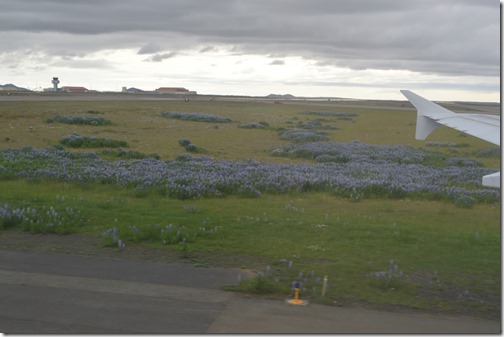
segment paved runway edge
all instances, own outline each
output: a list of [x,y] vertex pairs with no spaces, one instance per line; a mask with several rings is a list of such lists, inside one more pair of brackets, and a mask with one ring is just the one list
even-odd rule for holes
[[399,313],[373,310],[335,307],[313,304],[301,307],[290,306],[280,301],[276,301],[253,298],[233,298],[209,328],[206,332],[213,333],[299,333],[310,334],[314,333],[353,334],[381,333],[390,334],[410,334],[414,333],[427,334],[453,333],[458,334],[496,334],[501,333],[501,322],[460,317],[437,316],[428,314]]
[[108,280],[92,278],[54,275],[39,273],[34,273],[0,270],[0,283],[16,285],[22,284],[31,286],[50,287],[64,289],[69,289],[98,292],[105,292],[129,295],[136,295],[158,297],[166,297],[190,301],[220,303],[228,301],[231,297],[232,293],[216,290],[165,285],[125,281]]
[[165,333],[381,333],[416,333],[501,334],[501,322],[467,317],[453,317],[427,314],[400,313],[352,308],[345,308],[311,304],[305,307],[290,306],[281,300],[270,300],[218,290],[217,282],[227,282],[236,271],[209,268],[201,269],[183,265],[144,262],[37,252],[18,252],[0,251],[0,293],[3,306],[0,306],[0,332],[19,333]]

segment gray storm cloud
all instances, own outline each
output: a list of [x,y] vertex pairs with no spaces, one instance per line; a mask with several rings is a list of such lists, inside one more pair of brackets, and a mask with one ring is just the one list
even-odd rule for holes
[[55,56],[68,55],[80,55],[105,49],[136,48],[139,54],[156,54],[150,58],[156,62],[175,55],[179,50],[196,47],[206,51],[211,50],[208,45],[230,45],[245,53],[285,56],[299,56],[317,61],[319,65],[333,65],[355,69],[398,69],[429,73],[456,75],[499,76],[500,12],[498,1],[465,0],[304,0],[218,0],[214,1],[182,0],[163,1],[159,0],[84,1],[40,0],[3,1],[0,13],[1,54],[29,48]]

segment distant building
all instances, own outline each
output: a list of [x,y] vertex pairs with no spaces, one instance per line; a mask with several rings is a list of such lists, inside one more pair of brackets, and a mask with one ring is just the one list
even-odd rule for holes
[[73,93],[86,93],[90,91],[84,87],[74,86],[63,86],[65,87],[61,87],[60,91],[64,92]]
[[161,87],[155,90],[157,93],[164,94],[176,94],[195,95],[196,93],[196,91],[190,91],[184,88],[176,87]]
[[53,77],[52,83],[53,85],[53,90],[54,92],[58,91],[58,84],[60,83],[58,77]]

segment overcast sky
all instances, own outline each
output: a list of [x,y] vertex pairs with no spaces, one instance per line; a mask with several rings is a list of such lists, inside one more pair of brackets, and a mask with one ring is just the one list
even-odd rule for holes
[[187,88],[203,94],[266,95],[272,93],[302,96],[321,96],[388,99],[404,99],[398,90],[410,89],[431,99],[450,100],[500,101],[500,4],[498,0],[214,0],[92,0],[80,1],[58,0],[0,0],[0,84],[12,83],[29,88],[50,87],[52,76],[60,77],[60,86],[73,85],[98,90],[120,90],[124,86],[152,90],[162,86]]

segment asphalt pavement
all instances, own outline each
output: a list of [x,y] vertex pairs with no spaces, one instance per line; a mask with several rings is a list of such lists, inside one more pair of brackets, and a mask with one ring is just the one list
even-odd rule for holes
[[220,268],[201,268],[183,264],[149,262],[42,252],[29,252],[14,250],[0,250],[0,332],[7,333],[81,334],[94,333],[144,334],[203,333],[471,333],[476,334],[501,332],[501,322],[464,317],[448,317],[423,314],[397,313],[326,306],[311,304],[302,307],[290,306],[282,301],[251,297],[219,290],[221,285],[236,283],[239,270]]

